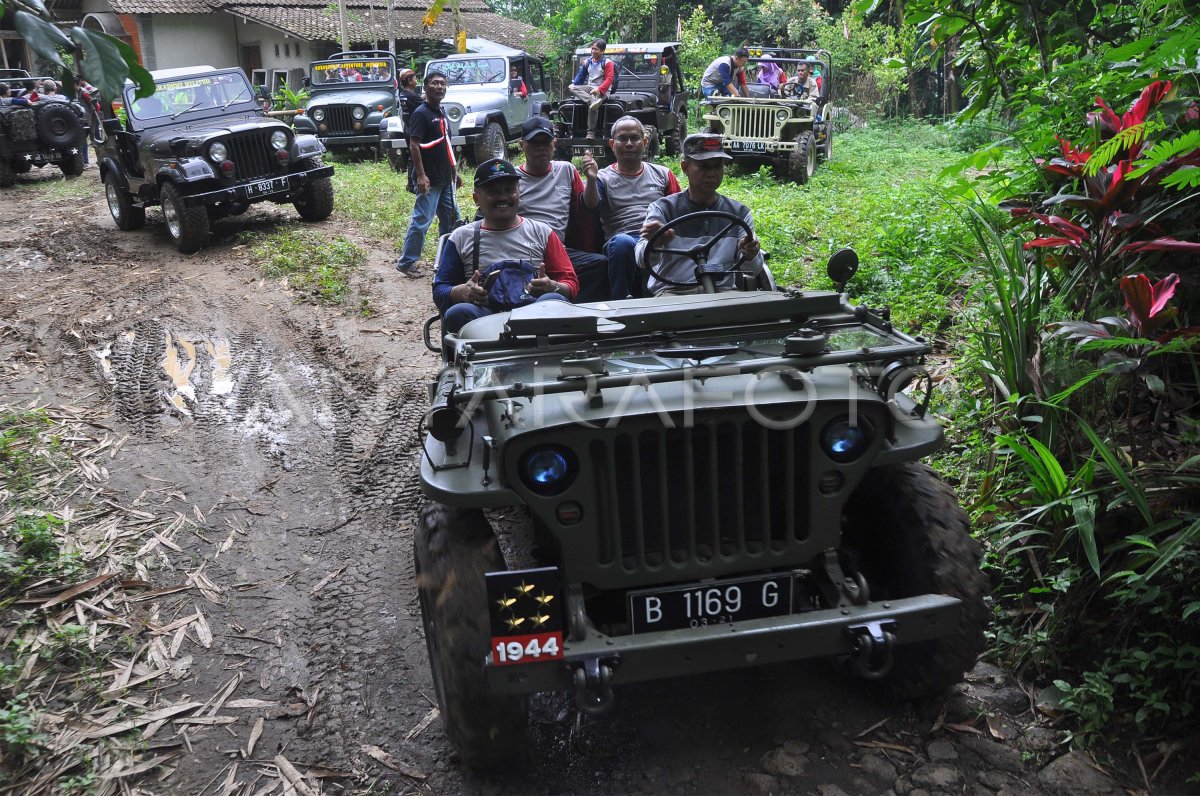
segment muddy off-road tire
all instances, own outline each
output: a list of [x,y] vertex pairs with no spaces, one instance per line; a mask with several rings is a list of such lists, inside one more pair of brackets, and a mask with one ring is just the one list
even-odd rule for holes
[[302,190],[297,200],[293,203],[301,218],[309,222],[318,222],[327,219],[334,210],[334,194],[331,177],[322,177],[308,182]]
[[11,162],[10,160],[12,172],[17,175],[28,173],[32,170],[33,166],[32,162],[23,160],[15,160]]
[[127,191],[123,190],[115,173],[110,171],[105,175],[104,182],[106,201],[112,217],[118,228],[123,231],[137,230],[145,225],[145,208],[134,206],[132,200]]
[[806,131],[797,138],[797,149],[792,151],[789,157],[788,164],[789,177],[798,184],[805,185],[814,173],[816,165],[816,145],[814,136],[811,131]]
[[465,765],[480,768],[511,762],[525,752],[528,742],[528,705],[525,697],[490,693],[483,676],[484,662],[489,653],[491,635],[487,604],[485,573],[506,568],[490,525],[479,509],[460,509],[434,503],[422,510],[415,534],[415,559],[421,610],[432,674],[447,736]]
[[972,668],[984,644],[984,631],[989,615],[984,599],[989,583],[979,568],[981,548],[969,535],[969,521],[950,488],[929,468],[920,464],[908,463],[872,471],[847,502],[842,546],[849,568],[866,576],[872,602],[933,593],[951,596],[962,600],[962,613],[952,633],[938,640],[897,646],[893,668],[880,683],[899,699],[916,699],[934,696],[961,680],[964,672]]
[[84,161],[82,149],[76,148],[77,151],[73,154],[69,152],[64,153],[64,159],[60,162],[59,167],[65,177],[76,177],[82,175],[84,168]]
[[490,159],[506,157],[506,145],[503,130],[497,122],[489,122],[486,127],[484,133],[476,140],[473,150],[473,157],[474,161],[471,165],[478,165]]
[[395,172],[403,174],[407,171],[407,159],[405,151],[390,147],[386,151],[386,156],[390,165]]
[[8,158],[0,157],[0,187],[9,187],[15,182],[15,173],[11,162]]
[[206,208],[202,206],[187,207],[183,204],[182,197],[178,189],[173,183],[168,182],[163,184],[161,191],[161,202],[163,215],[170,235],[178,251],[185,254],[195,253],[208,244],[210,232],[209,220]]
[[664,150],[667,156],[676,156],[682,153],[682,143],[687,135],[687,119],[686,114],[679,112],[674,113],[675,121],[675,127],[666,134]]

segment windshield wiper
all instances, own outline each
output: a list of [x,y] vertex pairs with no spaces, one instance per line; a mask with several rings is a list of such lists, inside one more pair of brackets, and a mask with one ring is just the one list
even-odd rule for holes
[[712,346],[697,346],[662,348],[654,349],[654,355],[665,358],[679,358],[700,361],[714,357],[731,355],[741,352],[741,347],[737,345],[714,345]]
[[195,108],[203,102],[203,100],[198,100],[190,106],[174,113],[170,118],[174,120],[179,116]]
[[244,87],[239,93],[229,100],[222,106],[222,110],[227,109],[229,105],[241,98],[246,92],[246,90]]

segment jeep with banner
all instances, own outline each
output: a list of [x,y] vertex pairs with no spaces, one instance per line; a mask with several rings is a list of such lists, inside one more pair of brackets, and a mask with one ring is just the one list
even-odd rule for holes
[[[16,176],[49,165],[57,166],[66,177],[74,177],[82,174],[84,166],[84,149],[86,145],[85,110],[76,103],[53,100],[39,100],[31,103],[0,106],[0,187],[8,187],[15,182]],[[19,96],[25,93],[22,83],[33,82],[36,88],[46,78],[30,78],[24,70],[6,70],[21,73],[9,79],[21,82],[15,84],[14,94]]]
[[[688,97],[679,63],[679,42],[608,44],[604,56],[616,66],[616,87],[608,94],[601,108],[600,135],[595,140],[587,137],[589,103],[579,98],[570,98],[556,104],[550,115],[556,127],[557,157],[565,160],[589,151],[603,165],[613,162],[616,158],[607,145],[613,123],[626,114],[635,117],[645,126],[649,140],[645,157],[652,158],[661,150],[667,155],[679,155],[683,139],[687,136]],[[591,56],[589,48],[580,48],[575,51],[575,68]]]
[[168,233],[179,251],[190,254],[208,245],[212,220],[242,213],[257,202],[292,203],[304,221],[323,221],[333,210],[332,166],[323,165],[324,145],[313,135],[299,135],[286,123],[263,114],[260,97],[240,69],[196,66],[152,71],[156,91],[149,97],[137,98],[134,83],[125,82],[122,113],[118,116],[111,103],[101,103],[103,142],[97,144],[97,160],[110,213],[119,230],[133,230],[144,226],[147,206],[161,205]]
[[[944,434],[929,409],[934,381],[922,365],[931,345],[894,327],[886,310],[851,305],[841,288],[858,265],[850,249],[834,254],[828,270],[839,291],[780,290],[739,264],[707,262],[714,241],[741,225],[739,217],[707,211],[675,219],[651,236],[650,252],[673,252],[665,233],[684,222],[723,230],[684,253],[696,262],[695,283],[708,291],[731,270],[739,290],[582,304],[543,302],[473,320],[436,344],[446,364],[431,387],[430,408],[422,423],[421,487],[432,502],[421,513],[415,534],[415,573],[433,678],[448,738],[464,764],[480,767],[517,760],[528,737],[528,696],[538,692],[568,692],[585,715],[604,714],[625,684],[758,665],[824,657],[904,698],[936,694],[959,680],[984,645],[987,581],[979,567],[981,551],[951,488],[921,460],[941,447]],[[509,517],[502,546],[488,518],[493,509]]]
[[[517,141],[525,119],[548,112],[548,81],[541,58],[528,52],[481,40],[472,40],[480,51],[451,55],[429,61],[425,68],[425,75],[437,70],[447,76],[448,88],[442,106],[450,126],[451,142],[458,154],[469,164],[476,165],[489,159],[507,156],[508,145]],[[384,147],[406,154],[408,142],[403,118],[388,118],[383,129]],[[394,168],[401,169],[406,162],[405,156],[388,156]]]
[[400,106],[394,56],[389,51],[371,51],[336,52],[327,59],[311,63],[305,85],[311,93],[302,112],[295,116],[293,124],[297,132],[315,135],[330,150],[360,148],[376,151],[380,144],[380,129],[384,120],[397,115]]
[[[753,169],[765,164],[772,166],[777,176],[805,185],[815,172],[819,156],[826,161],[832,157],[833,128],[830,120],[833,91],[832,58],[826,50],[755,47],[747,47],[750,57],[746,70],[749,76],[761,62],[769,60],[791,77],[777,89],[750,80],[748,97],[711,96],[701,101],[701,116],[704,130],[722,135],[725,150],[739,163]],[[796,70],[802,66],[809,70],[812,82],[803,84],[795,80]]]

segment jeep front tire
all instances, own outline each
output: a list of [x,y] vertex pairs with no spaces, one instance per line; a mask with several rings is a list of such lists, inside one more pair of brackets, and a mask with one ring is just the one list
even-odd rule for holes
[[933,593],[961,599],[962,607],[958,622],[947,635],[932,641],[897,645],[893,665],[881,682],[893,695],[905,699],[932,697],[961,680],[963,673],[973,667],[984,646],[984,631],[989,615],[984,599],[989,583],[980,569],[981,548],[969,534],[969,521],[950,488],[928,467],[914,462],[871,471],[846,503],[842,548],[849,574],[865,576],[873,603]]
[[178,251],[185,254],[190,254],[200,250],[208,243],[210,234],[208,214],[205,207],[185,207],[180,190],[171,181],[163,184],[161,191],[161,204],[168,231]]
[[64,154],[64,159],[60,162],[59,166],[65,177],[76,177],[82,175],[84,168],[84,158],[82,148],[76,147],[74,153],[68,152]]
[[813,175],[816,165],[816,146],[815,139],[811,131],[806,131],[797,138],[797,148],[790,153],[788,165],[790,178],[800,185],[805,185]]
[[120,186],[118,178],[114,172],[108,171],[104,178],[104,185],[106,200],[111,215],[118,229],[125,231],[131,231],[143,227],[145,223],[145,211],[143,207],[135,207],[129,194]]
[[527,747],[528,709],[525,697],[491,693],[484,678],[484,662],[490,652],[490,626],[484,573],[506,569],[495,535],[480,509],[462,509],[435,503],[421,511],[414,539],[415,566],[421,611],[433,679],[447,737],[466,766],[485,767],[510,761]]
[[297,199],[293,202],[294,206],[303,220],[311,222],[323,221],[330,216],[334,208],[334,194],[331,177],[323,177],[306,182]]
[[476,141],[474,147],[474,166],[494,158],[503,158],[506,153],[506,147],[503,130],[497,122],[489,122],[483,133]]

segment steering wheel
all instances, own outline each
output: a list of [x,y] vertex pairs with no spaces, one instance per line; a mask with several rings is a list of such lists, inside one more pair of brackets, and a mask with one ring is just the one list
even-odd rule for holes
[[801,84],[796,82],[786,82],[781,85],[780,90],[781,96],[786,97],[802,98],[808,93]]
[[[695,262],[697,272],[701,271],[707,263],[709,253],[719,240],[736,228],[740,228],[748,236],[753,236],[752,230],[741,217],[723,211],[703,210],[678,217],[667,222],[648,237],[644,252],[648,260],[650,255],[659,254],[671,254],[684,256]],[[730,222],[722,229],[713,235],[703,237],[689,249],[677,249],[656,245],[667,231],[683,224],[704,220],[722,220]],[[646,269],[658,281],[674,287],[690,287],[700,284],[699,273],[695,280],[690,282],[681,282],[669,279],[647,264]],[[722,276],[737,270],[744,260],[740,252],[730,267],[723,267],[720,272]]]

